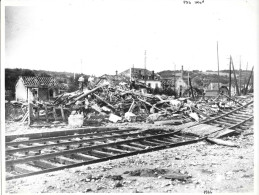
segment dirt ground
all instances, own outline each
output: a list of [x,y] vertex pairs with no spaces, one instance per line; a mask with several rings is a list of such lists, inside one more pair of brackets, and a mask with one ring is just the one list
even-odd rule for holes
[[[81,193],[85,192],[94,193],[135,193],[139,192],[148,193],[174,193],[172,192],[183,193],[187,192],[196,193],[203,193],[207,194],[214,193],[230,193],[243,192],[250,193],[254,192],[254,142],[253,127],[240,135],[231,137],[223,138],[235,143],[240,147],[231,147],[212,144],[205,141],[184,146],[129,157],[91,165],[78,167],[55,172],[18,179],[6,181],[5,185],[6,193]],[[20,123],[6,122],[6,134],[14,134],[61,130],[67,126],[56,126],[40,128],[30,128]],[[172,179],[171,175],[181,175],[178,180]]]

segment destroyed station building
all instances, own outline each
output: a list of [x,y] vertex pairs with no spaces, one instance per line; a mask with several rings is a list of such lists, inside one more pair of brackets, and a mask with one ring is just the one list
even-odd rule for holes
[[16,101],[38,100],[46,101],[51,100],[51,99],[56,97],[57,95],[66,91],[66,86],[63,85],[58,83],[55,78],[51,77],[40,77],[24,76],[20,76],[15,86],[15,97]]

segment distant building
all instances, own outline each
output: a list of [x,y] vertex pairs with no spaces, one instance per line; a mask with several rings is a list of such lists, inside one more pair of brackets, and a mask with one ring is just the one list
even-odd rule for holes
[[24,76],[20,76],[15,86],[15,96],[16,100],[20,100],[24,101],[31,100],[40,100],[47,101],[53,98],[66,90],[66,86],[62,85],[61,85],[57,82],[55,78],[51,77],[36,77]]
[[180,77],[177,78],[175,84],[175,88],[176,92],[180,95],[178,96],[182,96],[182,94],[183,94],[185,90],[187,90],[189,86],[188,80],[188,76],[187,78],[185,77],[184,76],[184,72],[183,67],[182,65],[181,74],[180,72]]
[[172,75],[168,75],[163,77],[161,77],[161,81],[163,88],[165,88],[169,87],[173,89],[179,96],[182,96],[183,92],[189,88],[188,76],[184,74],[183,66],[182,65],[181,71],[176,73],[172,73]]
[[96,83],[96,85],[103,84],[103,83],[107,83],[107,82],[111,85],[117,85],[123,83],[129,84],[129,80],[130,80],[129,78],[123,75],[118,75],[116,71],[116,75],[111,75],[105,74],[99,77],[98,79],[99,79]]
[[150,88],[154,88],[152,89],[158,88],[162,88],[160,75],[159,75],[153,72],[155,71],[150,71],[146,69],[138,68],[130,68],[120,73],[119,75],[123,75],[129,78],[131,79],[129,80],[134,80],[141,83],[146,83],[146,85]]
[[[215,82],[211,82],[209,85],[205,86],[205,96],[208,97],[213,97],[219,95],[219,93],[222,93],[226,95],[229,95],[229,84],[227,84],[219,83],[219,85]],[[236,89],[235,85],[232,85],[231,88],[231,96],[236,94]]]

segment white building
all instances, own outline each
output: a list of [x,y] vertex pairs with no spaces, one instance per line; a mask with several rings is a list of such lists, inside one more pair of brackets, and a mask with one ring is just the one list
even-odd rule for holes
[[119,75],[122,75],[127,76],[131,80],[135,79],[134,80],[142,83],[146,83],[146,85],[153,89],[158,88],[162,88],[161,82],[160,75],[159,75],[153,72],[155,71],[150,71],[145,69],[139,68],[130,68],[120,73]]

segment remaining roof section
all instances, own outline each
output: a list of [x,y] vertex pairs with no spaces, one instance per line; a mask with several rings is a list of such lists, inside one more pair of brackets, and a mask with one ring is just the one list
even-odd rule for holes
[[51,77],[34,77],[24,76],[20,76],[19,80],[20,79],[22,79],[24,83],[25,86],[30,87],[46,87],[50,88],[52,87],[56,88],[54,87],[59,87],[59,85],[55,78]]

